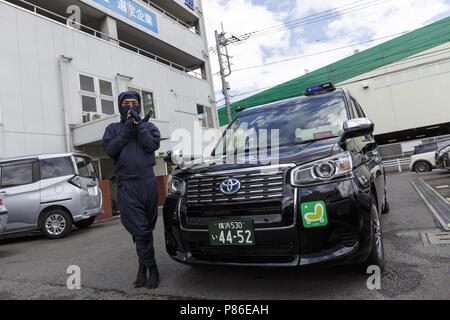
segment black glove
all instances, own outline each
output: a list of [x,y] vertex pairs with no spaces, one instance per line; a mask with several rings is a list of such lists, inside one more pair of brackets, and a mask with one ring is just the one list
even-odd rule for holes
[[136,131],[136,125],[134,124],[133,117],[130,116],[126,121],[125,123],[126,131],[127,131],[129,135],[134,135]]
[[136,111],[132,109],[131,112],[131,118],[132,118],[138,123],[140,123],[142,120],[140,116]]
[[149,122],[150,119],[152,114],[152,111],[149,111],[149,112],[142,121],[145,122]]

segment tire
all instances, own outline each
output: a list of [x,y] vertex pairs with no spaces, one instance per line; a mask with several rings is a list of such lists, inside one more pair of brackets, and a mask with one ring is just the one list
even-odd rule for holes
[[74,222],[74,224],[77,228],[81,229],[85,229],[89,227],[94,223],[95,219],[95,217],[91,217],[91,218],[84,220],[82,220],[78,222]]
[[432,170],[431,166],[428,162],[424,161],[418,161],[418,162],[414,164],[414,171],[417,173],[423,172],[427,172]]
[[386,193],[385,195],[385,199],[384,204],[382,211],[382,214],[386,214],[389,213],[390,209],[389,203],[387,197]]
[[72,228],[72,219],[67,212],[61,209],[55,209],[48,212],[43,216],[41,228],[42,233],[51,239],[58,239],[64,237],[71,232]]
[[372,248],[367,260],[363,262],[360,266],[360,271],[365,274],[368,266],[375,265],[379,267],[381,272],[383,272],[385,268],[384,249],[382,233],[381,226],[380,216],[374,199],[372,200],[371,215],[371,223],[370,227],[371,231],[371,238]]

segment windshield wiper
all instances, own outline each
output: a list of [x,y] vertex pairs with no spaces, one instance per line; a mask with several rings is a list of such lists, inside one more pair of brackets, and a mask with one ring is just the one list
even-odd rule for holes
[[299,145],[311,143],[319,141],[328,139],[340,137],[338,136],[329,136],[325,137],[314,139],[305,140],[296,142],[288,143],[283,144],[278,146],[278,147],[282,147],[294,145]]
[[323,140],[331,139],[332,138],[336,138],[340,136],[328,136],[326,137],[325,137],[314,139],[305,140],[297,142],[292,143],[296,145],[297,145],[309,143],[315,142]]
[[252,148],[253,149],[248,148],[241,150],[235,149],[234,154],[234,155],[241,154],[246,154],[254,151],[258,151],[266,149],[270,149],[278,147],[283,147],[293,145],[299,145],[316,142],[319,141],[333,138],[337,138],[340,136],[328,136],[326,137],[319,138],[315,139],[312,139],[296,142],[287,143],[279,145],[275,145],[273,146],[271,145],[262,147]]

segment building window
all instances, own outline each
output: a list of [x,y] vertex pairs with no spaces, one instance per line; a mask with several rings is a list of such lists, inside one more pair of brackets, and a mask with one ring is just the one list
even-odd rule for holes
[[83,118],[83,122],[86,122],[94,120],[92,113],[111,115],[115,114],[115,103],[112,82],[110,81],[91,76],[81,74],[79,75],[80,85],[80,90]]
[[197,109],[198,119],[201,124],[203,128],[214,128],[214,124],[212,112],[211,107],[201,106],[203,105],[197,105]]
[[151,91],[145,90],[140,89],[132,87],[129,87],[128,90],[133,91],[135,91],[139,93],[142,99],[142,107],[141,116],[144,117],[148,114],[150,113],[150,119],[155,119],[157,118],[156,111],[153,94]]

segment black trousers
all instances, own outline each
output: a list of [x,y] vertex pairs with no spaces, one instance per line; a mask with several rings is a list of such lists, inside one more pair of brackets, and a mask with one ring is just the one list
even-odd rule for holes
[[155,177],[144,180],[137,181],[129,180],[125,181],[121,180],[117,191],[118,201],[122,223],[127,231],[131,234],[136,245],[136,249],[140,264],[148,266],[155,264],[155,256],[153,240],[153,232],[157,221],[158,213],[158,185]]

